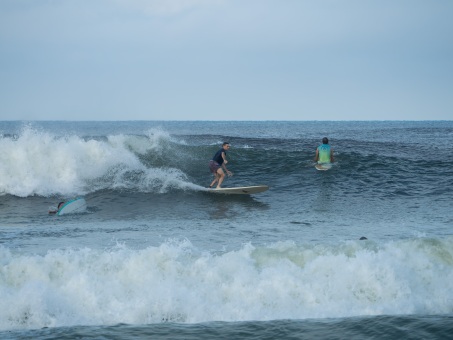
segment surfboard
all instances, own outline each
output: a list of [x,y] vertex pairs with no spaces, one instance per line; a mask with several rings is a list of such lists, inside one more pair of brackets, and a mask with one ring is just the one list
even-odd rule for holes
[[268,186],[264,185],[256,185],[256,186],[234,187],[227,188],[213,189],[208,189],[207,191],[211,193],[222,194],[238,194],[247,195],[260,193],[268,190],[269,188]]
[[316,164],[315,167],[317,170],[324,171],[328,170],[332,168],[332,164],[330,163],[325,163],[323,164]]
[[68,214],[85,212],[85,211],[87,207],[86,202],[84,198],[75,198],[64,203],[62,207],[58,210],[57,215],[63,215]]

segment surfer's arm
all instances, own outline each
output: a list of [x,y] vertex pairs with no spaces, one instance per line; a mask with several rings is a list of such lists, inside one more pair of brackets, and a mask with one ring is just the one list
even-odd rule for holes
[[[224,162],[222,163],[225,164],[229,162],[227,161],[226,158],[225,152],[222,152],[221,155],[223,159]],[[225,169],[226,171],[226,168]]]
[[222,164],[222,166],[227,174],[230,176],[232,175],[232,172],[227,169],[226,166],[226,164],[229,162],[226,160],[226,156],[224,152],[222,152],[221,155],[224,161]]
[[334,160],[333,149],[331,149],[330,154],[330,159],[331,163],[334,163]]
[[316,151],[316,152],[314,161],[317,162],[319,158],[319,152],[317,148]]
[[232,174],[232,172],[228,170],[225,164],[226,163],[226,159],[222,165],[223,168],[227,174],[227,175],[231,176]]

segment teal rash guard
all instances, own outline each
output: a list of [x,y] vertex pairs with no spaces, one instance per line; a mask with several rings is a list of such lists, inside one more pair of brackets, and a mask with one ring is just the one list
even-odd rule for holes
[[331,153],[331,149],[330,145],[326,144],[321,144],[323,145],[318,146],[318,163],[329,163],[331,162],[331,158],[330,153]]

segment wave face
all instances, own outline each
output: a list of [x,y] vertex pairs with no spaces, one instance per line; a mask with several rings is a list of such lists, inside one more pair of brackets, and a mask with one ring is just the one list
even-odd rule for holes
[[[80,130],[58,133],[62,127],[44,128],[26,125],[18,129],[17,134],[3,133],[0,139],[1,156],[0,169],[0,193],[23,197],[38,195],[43,197],[82,195],[103,190],[136,191],[146,193],[165,193],[172,190],[199,190],[209,183],[209,173],[206,164],[225,139],[231,142],[230,167],[238,175],[230,179],[229,185],[247,185],[255,183],[266,183],[277,185],[284,180],[296,191],[304,187],[299,175],[303,174],[310,180],[317,180],[313,168],[314,151],[324,133],[315,131],[325,125],[332,131],[336,162],[335,167],[328,173],[335,177],[336,189],[346,195],[357,194],[364,191],[383,199],[395,196],[443,196],[453,184],[453,152],[451,144],[444,141],[451,139],[453,127],[449,124],[438,123],[432,128],[429,123],[419,126],[415,123],[400,126],[396,123],[379,124],[351,123],[319,123],[319,126],[308,123],[276,123],[276,128],[270,123],[236,123],[237,126],[200,122],[198,127],[171,126],[143,128],[138,123],[134,129],[124,128],[128,133],[118,133],[118,128],[104,127],[99,123],[98,135],[87,136],[82,124]],[[227,129],[241,135],[213,135],[205,132]]]
[[0,148],[4,150],[1,161],[0,176],[0,193],[23,197],[38,195],[43,196],[60,195],[65,196],[85,194],[105,189],[116,190],[122,189],[137,190],[144,192],[164,192],[172,188],[184,189],[197,187],[187,181],[187,176],[179,169],[165,162],[165,157],[176,151],[174,145],[177,144],[169,134],[160,130],[148,130],[144,136],[124,135],[108,135],[97,138],[85,138],[74,135],[68,136],[60,136],[26,127],[17,136],[0,138]]
[[291,241],[256,248],[249,243],[236,251],[213,253],[201,251],[188,242],[167,242],[159,246],[135,250],[120,245],[108,250],[72,249],[51,251],[42,256],[35,256],[13,254],[5,248],[0,248],[2,262],[0,290],[5,308],[0,311],[0,329],[56,327],[79,325],[109,325],[118,323],[143,324],[167,322],[196,323],[214,321],[230,321],[321,318],[380,315],[415,314],[431,315],[453,313],[453,237],[442,240],[408,240],[389,243],[379,246],[369,241],[346,242],[336,246],[297,245]]

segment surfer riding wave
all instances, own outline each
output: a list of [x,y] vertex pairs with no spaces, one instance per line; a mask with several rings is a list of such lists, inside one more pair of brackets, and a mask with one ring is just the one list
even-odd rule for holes
[[209,166],[211,173],[213,173],[215,177],[211,184],[210,184],[209,188],[211,188],[217,183],[216,189],[221,188],[221,185],[225,177],[225,171],[229,177],[234,174],[228,170],[226,166],[228,162],[226,159],[226,151],[229,150],[230,146],[229,142],[224,142],[221,149],[217,151],[213,158],[209,162]]

